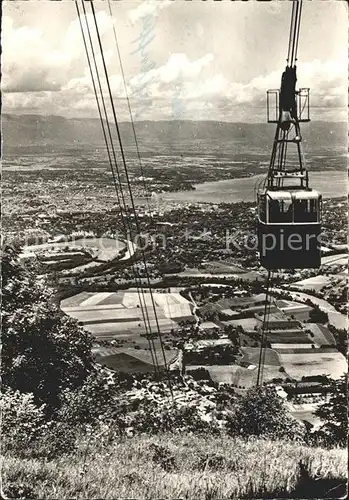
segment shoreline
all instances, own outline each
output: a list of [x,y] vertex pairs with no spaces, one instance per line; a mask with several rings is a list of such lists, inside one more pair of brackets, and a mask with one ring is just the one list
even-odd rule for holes
[[[256,202],[256,192],[263,178],[264,180],[266,173],[245,177],[230,179],[226,179],[215,181],[211,181],[195,184],[195,190],[189,191],[165,192],[158,195],[158,203],[203,203],[207,204],[252,202]],[[310,172],[310,186],[321,193],[324,199],[331,199],[343,198],[348,195],[348,182],[346,172],[338,170]]]

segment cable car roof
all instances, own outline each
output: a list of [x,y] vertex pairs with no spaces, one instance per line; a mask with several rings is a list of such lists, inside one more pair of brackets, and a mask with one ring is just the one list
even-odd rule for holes
[[313,190],[308,191],[302,190],[298,191],[296,191],[293,195],[294,198],[297,199],[317,199],[319,198],[319,194],[317,191]]
[[266,193],[269,197],[270,199],[275,200],[287,200],[291,201],[292,200],[291,193],[287,191],[267,191],[267,193]]
[[320,195],[317,191],[313,190],[303,190],[287,191],[283,190],[273,191],[267,190],[266,193],[270,199],[275,200],[280,200],[278,201],[286,200],[291,201],[292,199],[301,200],[314,199],[318,199]]

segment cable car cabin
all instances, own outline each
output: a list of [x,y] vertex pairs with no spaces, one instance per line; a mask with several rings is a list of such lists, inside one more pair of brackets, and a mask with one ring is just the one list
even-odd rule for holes
[[320,236],[321,232],[321,195],[315,191],[289,188],[289,190],[274,190],[266,189],[258,194],[258,243],[261,265],[268,270],[318,268],[321,264]]

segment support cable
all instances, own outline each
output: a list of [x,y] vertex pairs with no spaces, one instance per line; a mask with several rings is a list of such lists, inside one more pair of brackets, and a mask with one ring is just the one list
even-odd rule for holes
[[261,365],[260,374],[260,385],[264,384],[263,383],[263,382],[265,363],[266,352],[268,339],[269,328],[270,312],[272,304],[270,291],[272,278],[272,273],[270,277],[269,288],[269,296],[267,312],[266,318],[265,316],[263,320],[265,326],[264,331],[265,331],[264,335],[264,339]]
[[[89,68],[92,80],[93,88],[97,104],[104,140],[106,145],[108,158],[118,202],[120,209],[120,213],[127,243],[128,248],[131,256],[131,246],[127,236],[127,231],[124,214],[125,202],[122,189],[122,184],[119,176],[119,184],[121,193],[121,197],[123,201],[124,208],[122,206],[113,164],[109,144],[110,141],[114,159],[117,166],[115,151],[113,144],[104,98],[100,80],[91,36],[86,14],[84,3],[82,3],[85,17],[85,22],[88,34],[95,71],[97,76],[98,84],[101,95],[103,109],[109,136],[109,140],[108,142],[107,134],[102,115],[101,105],[100,105],[96,86],[95,77],[93,73],[91,58],[88,49],[87,42],[81,20],[81,14],[77,0],[75,3],[82,35]],[[150,351],[155,372],[159,369],[154,342],[152,342],[147,330],[148,330],[147,321],[142,301],[140,295],[136,271],[134,263],[132,261],[132,266],[136,281],[137,291],[140,303],[144,323],[147,335]]]
[[[140,171],[143,181],[143,187],[146,198],[146,203],[149,211],[150,207],[149,204],[148,189],[146,185],[144,171],[140,153],[139,145],[135,128],[133,114],[128,93],[124,69],[121,56],[118,39],[115,27],[113,22],[113,33],[121,72],[125,94],[132,128],[136,149],[138,161],[140,167]],[[111,18],[113,17],[110,0],[108,0],[108,7]],[[160,328],[159,330],[159,337],[160,335]],[[164,356],[164,360],[166,364],[166,362]],[[152,218],[150,213],[151,220]],[[155,309],[154,312],[156,314]],[[136,211],[135,214],[136,217]]]
[[[109,134],[110,141],[112,145],[113,156],[115,164],[118,181],[120,188],[125,214],[127,211],[127,206],[122,185],[122,181],[114,147],[112,133],[110,128],[108,116],[105,104],[103,91],[97,65],[90,28],[87,19],[84,1],[82,0],[83,9],[85,17],[86,26],[88,31],[91,48],[95,65],[95,69],[102,100],[105,117]],[[152,355],[155,359],[155,371],[159,369],[159,364],[157,358],[156,350],[154,341],[152,337],[152,330],[144,292],[141,281],[140,276],[138,276],[135,265],[132,261],[132,266],[136,282],[136,287],[141,308],[147,337],[151,344],[154,352]],[[131,257],[131,252],[134,250],[132,240],[132,227],[129,219],[122,214],[122,220],[127,243],[128,241],[128,233],[130,236],[131,243],[128,243],[129,251]],[[114,171],[112,166],[113,179],[115,188],[117,191],[117,185]],[[125,222],[125,217],[128,224],[128,231]]]
[[295,63],[297,60],[297,56],[298,44],[300,28],[300,22],[302,6],[302,0],[294,0],[295,9],[294,16],[292,19],[293,28],[292,37],[291,35],[292,43],[291,58],[290,65],[291,67],[295,65]]
[[[115,126],[118,138],[120,150],[128,187],[131,204],[135,219],[137,230],[140,235],[140,228],[134,200],[129,176],[120,132],[111,90],[110,85],[109,78],[104,56],[103,49],[100,36],[93,3],[91,0],[90,3],[98,40],[99,47],[100,51],[109,94]],[[172,390],[170,378],[169,376],[167,362],[159,324],[156,310],[154,298],[152,293],[148,270],[145,255],[142,248],[141,252],[143,259],[149,291],[153,308],[159,339],[164,361],[165,370],[167,374],[169,383],[169,387],[172,395]]]
[[[123,202],[123,209],[120,205],[121,212],[121,216],[130,255],[131,259],[132,258],[131,254],[134,249],[132,247],[132,229],[130,221],[124,215],[122,210],[127,211],[127,206],[124,195],[121,177],[116,157],[115,150],[113,143],[113,139],[109,123],[108,116],[105,104],[103,91],[99,74],[89,25],[87,19],[85,6],[83,0],[82,1],[83,9],[85,17],[85,21],[91,47],[99,88],[101,95],[106,122],[109,134],[109,138],[112,146],[113,156],[116,168],[116,171],[121,193],[121,197]],[[152,337],[151,325],[143,289],[141,286],[141,280],[136,271],[135,263],[132,260],[132,267],[136,282],[136,287],[141,308],[144,323],[147,337],[151,353],[152,359],[154,358],[154,363],[153,363],[156,373],[159,369],[159,365],[154,341]],[[111,164],[114,185],[116,192],[118,189],[113,164]],[[128,224],[128,231],[125,222],[125,217]],[[131,242],[129,242],[128,235],[130,235]]]
[[[124,88],[131,122],[136,149],[139,164],[140,168],[140,172],[143,179],[143,186],[146,198],[147,206],[149,210],[149,203],[148,190],[146,185],[145,180],[143,165],[140,154],[139,145],[136,133],[133,115],[129,97],[128,94],[127,87],[123,65],[117,36],[114,24],[113,25],[113,33],[119,61]],[[112,12],[110,0],[108,0],[108,4],[109,12],[112,19]]]
[[287,65],[289,65],[291,66],[290,58],[291,54],[292,36],[293,31],[294,27],[295,18],[294,14],[295,10],[295,1],[293,1],[292,4],[292,10],[290,27],[289,38],[288,48],[287,61]]
[[299,38],[300,30],[301,17],[303,4],[302,0],[299,0],[299,11],[297,27],[297,31],[295,47],[295,57],[294,61],[296,64],[297,59],[298,49]]
[[257,381],[256,385],[258,386],[262,385],[262,372],[263,358],[264,344],[266,341],[267,334],[266,334],[268,326],[268,318],[269,316],[268,309],[270,313],[269,300],[269,291],[272,274],[272,271],[268,271],[267,279],[267,283],[265,299],[264,315],[262,328],[261,339],[261,346],[260,348],[259,359],[257,377]]

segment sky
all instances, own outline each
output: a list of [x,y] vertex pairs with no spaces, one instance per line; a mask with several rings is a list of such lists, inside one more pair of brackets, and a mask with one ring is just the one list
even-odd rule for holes
[[[279,87],[282,72],[285,66],[292,2],[281,0],[266,2],[160,0],[123,1],[94,1],[95,9],[116,110],[120,120],[130,120],[126,97],[128,95],[134,120],[169,120],[173,119],[218,120],[236,122],[265,122],[266,89]],[[51,1],[47,0],[15,1],[3,1],[2,38],[2,113],[58,115],[70,118],[99,117],[74,0]],[[311,116],[312,120],[347,121],[348,67],[348,15],[346,2],[341,0],[304,0],[298,55],[298,86],[311,88]],[[98,49],[89,2],[85,2],[96,53]],[[100,58],[97,57],[103,91],[106,96],[106,85]],[[114,28],[118,41],[126,87],[123,79],[114,33]]]

